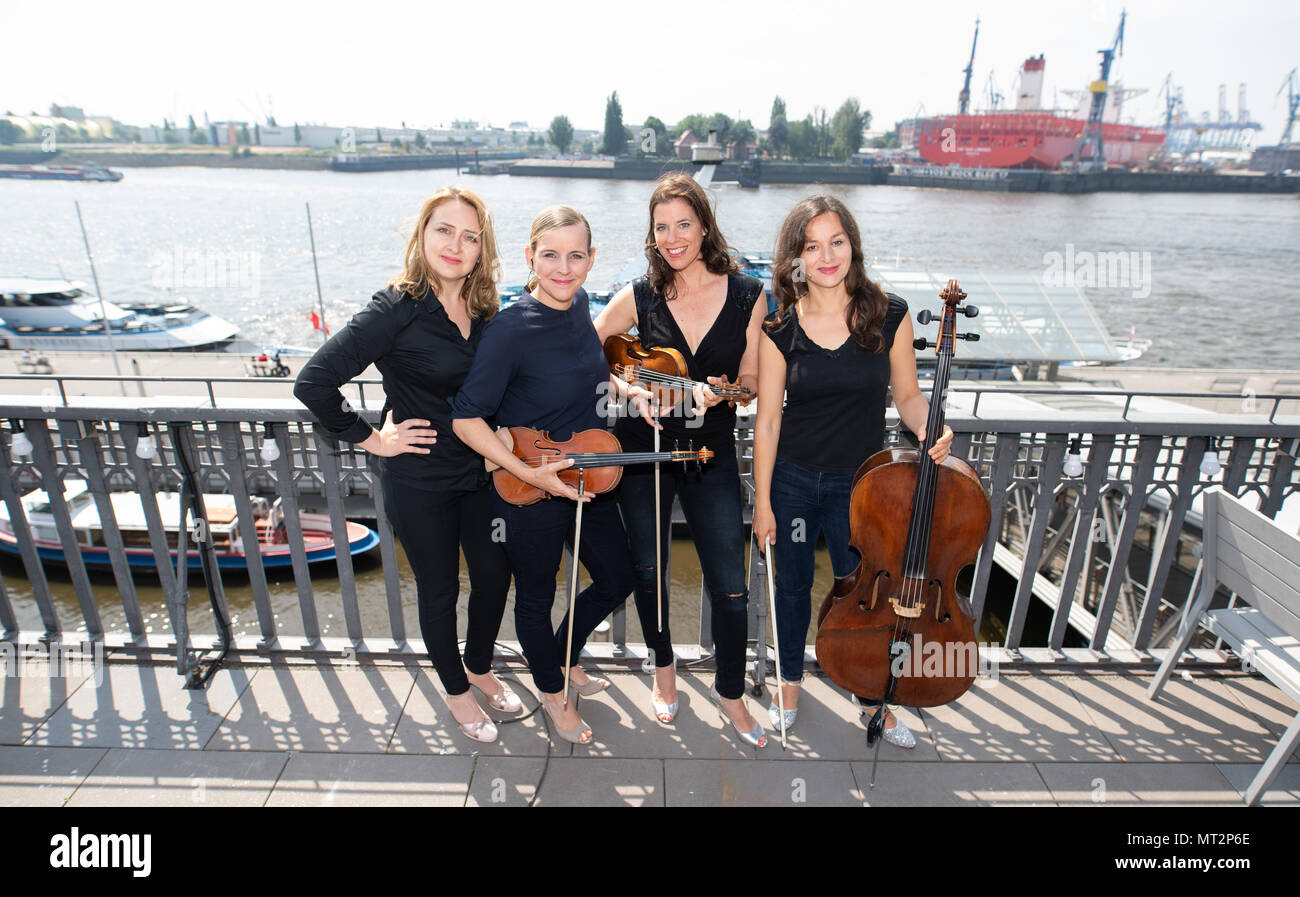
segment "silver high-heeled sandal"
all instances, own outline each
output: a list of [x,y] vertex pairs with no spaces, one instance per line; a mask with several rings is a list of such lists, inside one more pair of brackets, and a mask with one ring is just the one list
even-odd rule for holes
[[[745,732],[730,719],[723,704],[723,699],[717,690],[716,684],[711,687],[710,695],[716,703],[723,720],[730,723],[741,739],[752,746],[760,748],[765,747],[767,743],[767,738],[760,724],[756,721],[753,731]],[[741,701],[745,700],[742,695]]]

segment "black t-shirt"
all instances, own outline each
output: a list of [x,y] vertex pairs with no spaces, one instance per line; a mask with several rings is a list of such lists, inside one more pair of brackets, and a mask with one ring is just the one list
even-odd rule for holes
[[[633,283],[638,335],[643,347],[671,348],[680,352],[687,363],[688,377],[704,383],[707,377],[725,376],[732,381],[736,380],[746,347],[746,334],[754,304],[763,288],[762,281],[747,275],[733,272],[728,274],[727,294],[719,314],[693,354],[690,350],[687,341],[670,310],[671,303],[653,290],[647,277],[637,278]],[[696,448],[707,446],[715,452],[729,450],[734,442],[736,411],[729,403],[724,402],[707,409],[696,409],[702,416],[686,417],[680,407],[662,418],[661,446],[666,450],[678,444],[684,449],[692,442]],[[616,422],[615,432],[626,451],[650,450],[653,445],[653,429],[638,417],[625,417]]]
[[607,427],[603,412],[610,398],[609,368],[591,318],[586,291],[580,289],[567,310],[555,310],[527,294],[499,312],[485,328],[471,370],[452,403],[452,418],[494,418],[500,426],[523,426],[548,431],[554,439],[564,441],[577,431]]
[[428,490],[473,490],[483,481],[481,457],[455,438],[451,424],[451,402],[468,373],[484,329],[484,320],[472,316],[469,338],[465,339],[431,289],[419,300],[391,285],[380,292],[304,364],[295,382],[294,394],[335,438],[352,443],[364,441],[374,429],[345,403],[339,389],[373,363],[379,369],[394,424],[410,418],[427,419],[436,433],[436,443],[427,446],[429,454],[405,453],[376,462],[386,475],[405,485]]
[[[827,349],[814,342],[801,328],[796,309],[791,307],[778,327],[764,331],[787,360],[786,395],[776,456],[808,469],[829,474],[853,474],[864,460],[883,446],[885,398],[891,372],[889,353],[898,327],[907,313],[907,302],[895,294],[887,294],[889,303],[882,329],[884,347],[880,354],[861,348],[851,335],[839,348]],[[767,318],[774,322],[777,312]]]

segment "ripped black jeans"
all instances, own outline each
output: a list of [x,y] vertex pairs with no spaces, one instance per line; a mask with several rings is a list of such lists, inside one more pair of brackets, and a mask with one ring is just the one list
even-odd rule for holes
[[[662,464],[660,480],[661,529],[664,558],[670,549],[669,524],[674,495],[679,499],[692,536],[710,598],[716,667],[716,688],[725,699],[740,699],[744,690],[744,666],[748,630],[746,566],[741,484],[733,445],[720,446],[714,459],[696,469],[696,465]],[[654,472],[652,464],[625,467],[619,499],[636,573],[635,602],[647,646],[654,650],[656,666],[665,667],[673,662],[667,602],[663,610],[663,630],[658,632],[655,574]]]

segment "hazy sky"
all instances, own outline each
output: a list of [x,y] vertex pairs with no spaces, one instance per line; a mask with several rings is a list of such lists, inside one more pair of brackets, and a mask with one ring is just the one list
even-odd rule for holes
[[173,3],[96,3],[68,0],[56,7],[8,1],[0,11],[4,50],[0,110],[45,112],[51,102],[72,104],[134,124],[161,123],[162,117],[255,120],[272,110],[280,122],[429,127],[463,117],[501,126],[520,119],[542,127],[556,114],[567,114],[578,128],[602,128],[605,96],[617,89],[628,125],[655,114],[671,125],[688,113],[722,111],[766,128],[774,94],[784,96],[791,119],[855,96],[872,112],[876,129],[913,114],[954,111],[977,14],[981,22],[972,88],[976,106],[983,106],[990,69],[1003,93],[1011,96],[1016,71],[1025,56],[1046,53],[1045,101],[1050,104],[1054,89],[1080,88],[1097,75],[1098,53],[1114,36],[1122,4],[1128,11],[1124,51],[1111,76],[1151,90],[1125,110],[1153,123],[1162,115],[1155,94],[1170,71],[1193,113],[1217,110],[1219,83],[1229,84],[1229,109],[1236,115],[1238,82],[1247,82],[1251,116],[1265,125],[1261,143],[1276,143],[1285,119],[1285,98],[1274,98],[1289,69],[1300,64],[1300,4],[1278,0],[1128,0],[1012,0],[826,3],[759,0],[679,3],[567,2],[370,2],[307,5],[235,0],[189,7]]

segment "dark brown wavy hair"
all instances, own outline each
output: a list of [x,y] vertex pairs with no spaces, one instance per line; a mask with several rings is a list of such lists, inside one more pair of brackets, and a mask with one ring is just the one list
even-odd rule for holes
[[773,288],[778,305],[777,318],[766,325],[772,330],[783,322],[791,307],[808,292],[806,278],[802,273],[800,258],[805,247],[807,226],[814,219],[826,213],[833,213],[838,216],[851,245],[852,254],[845,285],[851,299],[846,310],[846,323],[855,342],[866,350],[879,353],[885,349],[882,328],[888,308],[888,299],[882,288],[868,277],[859,229],[856,220],[842,201],[833,196],[822,194],[808,197],[796,205],[787,216],[779,232],[774,259]]
[[657,205],[676,199],[683,199],[690,205],[704,232],[701,255],[708,272],[715,274],[725,274],[737,271],[738,267],[718,226],[708,195],[692,176],[683,173],[662,176],[657,183],[649,202],[649,223],[645,246],[648,268],[647,276],[654,291],[670,301],[676,298],[675,271],[657,249],[654,231],[654,211]]

